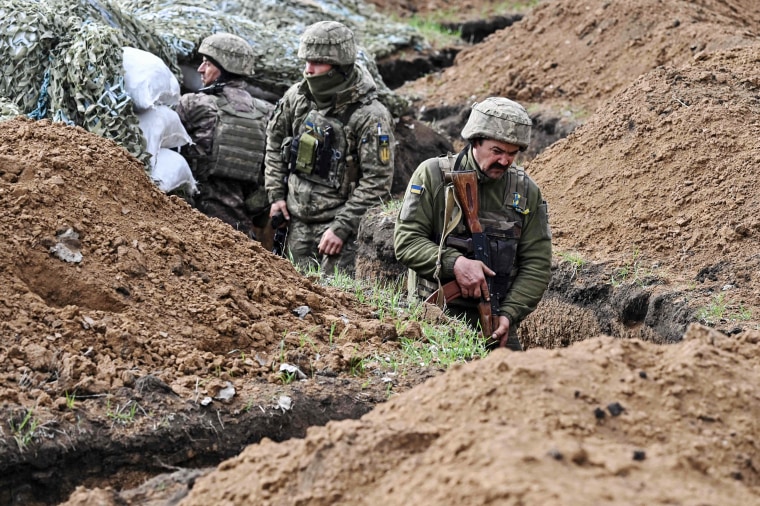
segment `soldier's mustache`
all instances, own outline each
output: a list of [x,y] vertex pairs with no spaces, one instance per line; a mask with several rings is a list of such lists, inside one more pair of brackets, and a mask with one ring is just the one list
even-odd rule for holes
[[494,169],[496,169],[504,171],[508,170],[509,166],[510,165],[505,165],[501,164],[498,162],[494,162],[489,166],[489,170]]

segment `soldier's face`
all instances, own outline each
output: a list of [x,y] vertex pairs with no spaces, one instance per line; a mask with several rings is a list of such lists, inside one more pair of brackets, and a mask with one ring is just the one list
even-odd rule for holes
[[488,139],[485,139],[473,145],[473,156],[484,174],[490,178],[495,179],[499,179],[504,175],[513,162],[519,152],[519,146],[495,140]]
[[197,70],[200,73],[202,82],[204,86],[207,86],[216,81],[216,80],[221,74],[221,70],[217,67],[210,61],[203,57],[202,63]]
[[304,73],[310,76],[316,76],[324,74],[330,71],[333,67],[331,64],[322,62],[306,61]]

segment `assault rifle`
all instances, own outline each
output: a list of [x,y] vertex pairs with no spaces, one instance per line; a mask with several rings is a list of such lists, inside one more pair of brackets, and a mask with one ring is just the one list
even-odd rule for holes
[[277,255],[284,257],[285,255],[285,246],[288,228],[286,221],[282,212],[280,212],[271,217],[271,225],[274,230],[273,243],[273,248],[272,252]]
[[[453,183],[454,191],[463,213],[466,225],[471,234],[472,240],[471,248],[474,257],[491,269],[490,248],[488,238],[484,232],[478,217],[479,208],[477,174],[473,169],[466,171],[454,171],[445,174],[445,181]],[[490,301],[486,301],[482,295],[478,307],[479,317],[484,338],[489,339],[494,332],[494,325],[498,325],[498,317],[499,303],[493,291],[493,279],[486,275]],[[455,280],[441,287],[445,300],[451,300],[461,296],[461,291]],[[440,289],[426,300],[435,302],[439,294]]]

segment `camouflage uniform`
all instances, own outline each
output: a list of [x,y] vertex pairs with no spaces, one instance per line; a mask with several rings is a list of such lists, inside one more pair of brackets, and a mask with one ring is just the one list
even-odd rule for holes
[[183,147],[183,151],[198,182],[199,194],[194,197],[193,205],[206,215],[220,219],[252,238],[266,225],[268,206],[263,188],[263,163],[267,120],[274,106],[249,94],[246,83],[240,76],[252,74],[252,49],[249,55],[239,53],[240,48],[246,49],[247,42],[229,34],[216,34],[204,40],[198,53],[214,57],[215,64],[223,66],[230,78],[181,97],[177,112],[194,144]]
[[325,78],[338,83],[326,93],[327,102],[314,93],[308,77],[288,89],[276,107],[268,127],[265,166],[265,183],[269,202],[285,200],[291,219],[287,240],[287,251],[296,263],[303,265],[320,258],[317,248],[322,235],[328,228],[344,242],[340,254],[319,259],[324,272],[331,272],[335,267],[352,274],[354,270],[357,230],[362,217],[370,206],[377,204],[389,194],[393,173],[393,122],[389,111],[377,99],[375,82],[367,71],[355,64],[356,52],[351,31],[338,22],[320,22],[307,29],[302,38],[298,56],[309,61],[320,61],[334,66]]
[[[472,155],[472,146],[468,145],[457,157],[450,155],[424,161],[413,174],[408,185],[394,231],[394,246],[397,259],[409,269],[410,290],[413,296],[425,298],[441,285],[454,280],[454,263],[461,255],[474,256],[452,245],[453,241],[441,241],[447,219],[445,209],[445,184],[444,172],[454,170],[475,170],[478,177],[479,220],[489,240],[492,268],[506,286],[506,296],[500,301],[499,314],[507,316],[510,322],[508,348],[521,349],[516,331],[521,321],[533,311],[542,297],[551,278],[551,234],[548,222],[547,206],[537,185],[518,167],[513,164],[500,179],[491,179],[484,174]],[[475,120],[471,119],[462,136],[469,139],[490,137],[517,145],[524,149],[529,141],[529,131],[493,133],[495,127],[504,126],[499,124],[483,131],[470,127]],[[466,318],[473,326],[478,325],[477,300],[461,298],[447,302],[447,311]],[[466,241],[470,235],[461,217],[449,237]]]

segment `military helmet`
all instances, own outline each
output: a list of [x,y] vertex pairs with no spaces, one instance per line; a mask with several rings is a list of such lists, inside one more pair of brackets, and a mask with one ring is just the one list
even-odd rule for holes
[[216,33],[205,38],[198,49],[198,53],[212,59],[221,66],[224,71],[243,76],[252,76],[254,73],[254,62],[255,58],[253,50],[249,43],[243,38],[233,34],[227,33]]
[[516,102],[502,97],[489,97],[481,102],[473,104],[469,118],[462,132],[462,137],[468,140],[479,138],[488,138],[516,145],[525,150],[530,142],[532,122],[525,108]]
[[356,48],[353,31],[341,23],[334,21],[321,21],[308,26],[301,37],[298,52],[298,57],[307,61],[326,63],[338,66],[351,65],[356,61]]

